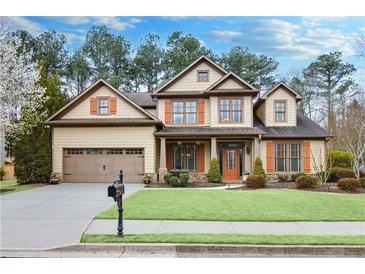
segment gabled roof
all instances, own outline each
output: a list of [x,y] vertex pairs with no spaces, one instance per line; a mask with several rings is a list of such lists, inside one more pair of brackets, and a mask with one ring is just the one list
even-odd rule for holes
[[271,89],[268,91],[257,100],[254,105],[254,110],[255,110],[267,99],[269,95],[275,91],[281,86],[285,87],[285,88],[295,96],[296,100],[296,101],[300,101],[302,98],[302,96],[300,94],[287,84],[281,81]]
[[152,99],[151,94],[152,93],[144,92],[123,92],[123,94],[140,106],[144,108],[156,108],[157,102]]
[[102,79],[100,79],[91,85],[72,100],[62,108],[46,120],[46,124],[51,121],[53,120],[60,115],[66,112],[74,106],[82,99],[92,92],[96,86],[100,85],[104,85],[108,87],[113,92],[118,96],[122,98],[136,109],[148,117],[157,122],[160,122],[157,118],[145,110],[132,100],[129,98],[124,94],[117,89],[115,88],[106,81]]
[[207,61],[210,64],[216,68],[220,71],[225,74],[228,72],[225,70],[210,59],[207,57],[203,55],[197,59],[187,67],[171,79],[165,82],[155,89],[154,93],[157,93],[164,89],[166,87],[173,83],[183,75],[197,64],[203,60]]
[[240,83],[241,83],[245,86],[249,87],[250,90],[254,91],[258,91],[255,87],[250,84],[234,73],[232,72],[230,72],[226,74],[226,75],[219,79],[204,91],[204,92],[208,92],[212,90],[222,84],[230,78],[234,78],[235,79]]
[[283,86],[297,97],[296,98],[297,101],[302,99],[302,96],[292,88],[288,85],[285,83],[281,81],[270,90],[264,94],[261,98],[263,99],[267,99],[268,96],[277,89],[281,86]]

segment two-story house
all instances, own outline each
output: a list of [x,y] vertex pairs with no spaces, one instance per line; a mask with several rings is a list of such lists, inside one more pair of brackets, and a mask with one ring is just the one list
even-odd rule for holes
[[279,83],[259,99],[257,89],[232,72],[228,72],[206,57],[202,56],[173,78],[163,83],[152,93],[127,93],[119,91],[103,80],[98,81],[88,88],[58,112],[48,119],[47,124],[52,127],[53,137],[53,172],[61,174],[64,182],[109,182],[115,179],[120,169],[125,173],[125,182],[141,182],[145,173],[161,180],[163,174],[169,169],[187,169],[193,174],[198,175],[208,173],[210,160],[215,157],[219,160],[221,173],[225,181],[239,180],[243,171],[252,171],[255,157],[261,157],[265,171],[270,174],[303,172],[314,173],[314,164],[325,164],[325,143],[330,137],[329,133],[299,112],[297,104],[302,98],[297,92],[284,83]]

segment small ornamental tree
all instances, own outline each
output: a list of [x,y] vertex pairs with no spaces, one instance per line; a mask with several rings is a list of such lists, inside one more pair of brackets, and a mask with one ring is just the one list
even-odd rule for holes
[[261,161],[260,157],[256,157],[254,167],[253,175],[256,176],[261,176],[265,177],[266,176],[265,174],[265,170],[263,169],[262,160]]
[[221,183],[222,180],[220,172],[219,164],[217,159],[215,158],[213,158],[210,162],[210,166],[209,171],[207,176],[208,178],[208,182],[213,183]]

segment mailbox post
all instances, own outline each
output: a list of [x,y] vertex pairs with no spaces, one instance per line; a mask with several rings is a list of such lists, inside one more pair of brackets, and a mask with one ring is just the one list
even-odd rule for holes
[[117,229],[118,235],[119,236],[123,237],[124,226],[123,225],[123,195],[125,192],[125,188],[123,182],[123,172],[121,169],[119,175],[119,180],[114,181],[113,185],[109,186],[108,189],[108,196],[113,198],[116,202],[118,207],[118,225]]

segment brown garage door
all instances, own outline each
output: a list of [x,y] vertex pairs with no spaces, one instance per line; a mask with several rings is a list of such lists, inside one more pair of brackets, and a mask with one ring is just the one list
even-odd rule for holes
[[98,148],[70,148],[68,149],[64,149],[64,167],[63,177],[65,182],[112,182],[117,179],[120,169],[123,169],[124,179],[124,183],[137,182],[141,183],[143,181],[144,169],[144,150],[141,148],[110,148],[106,149]]

